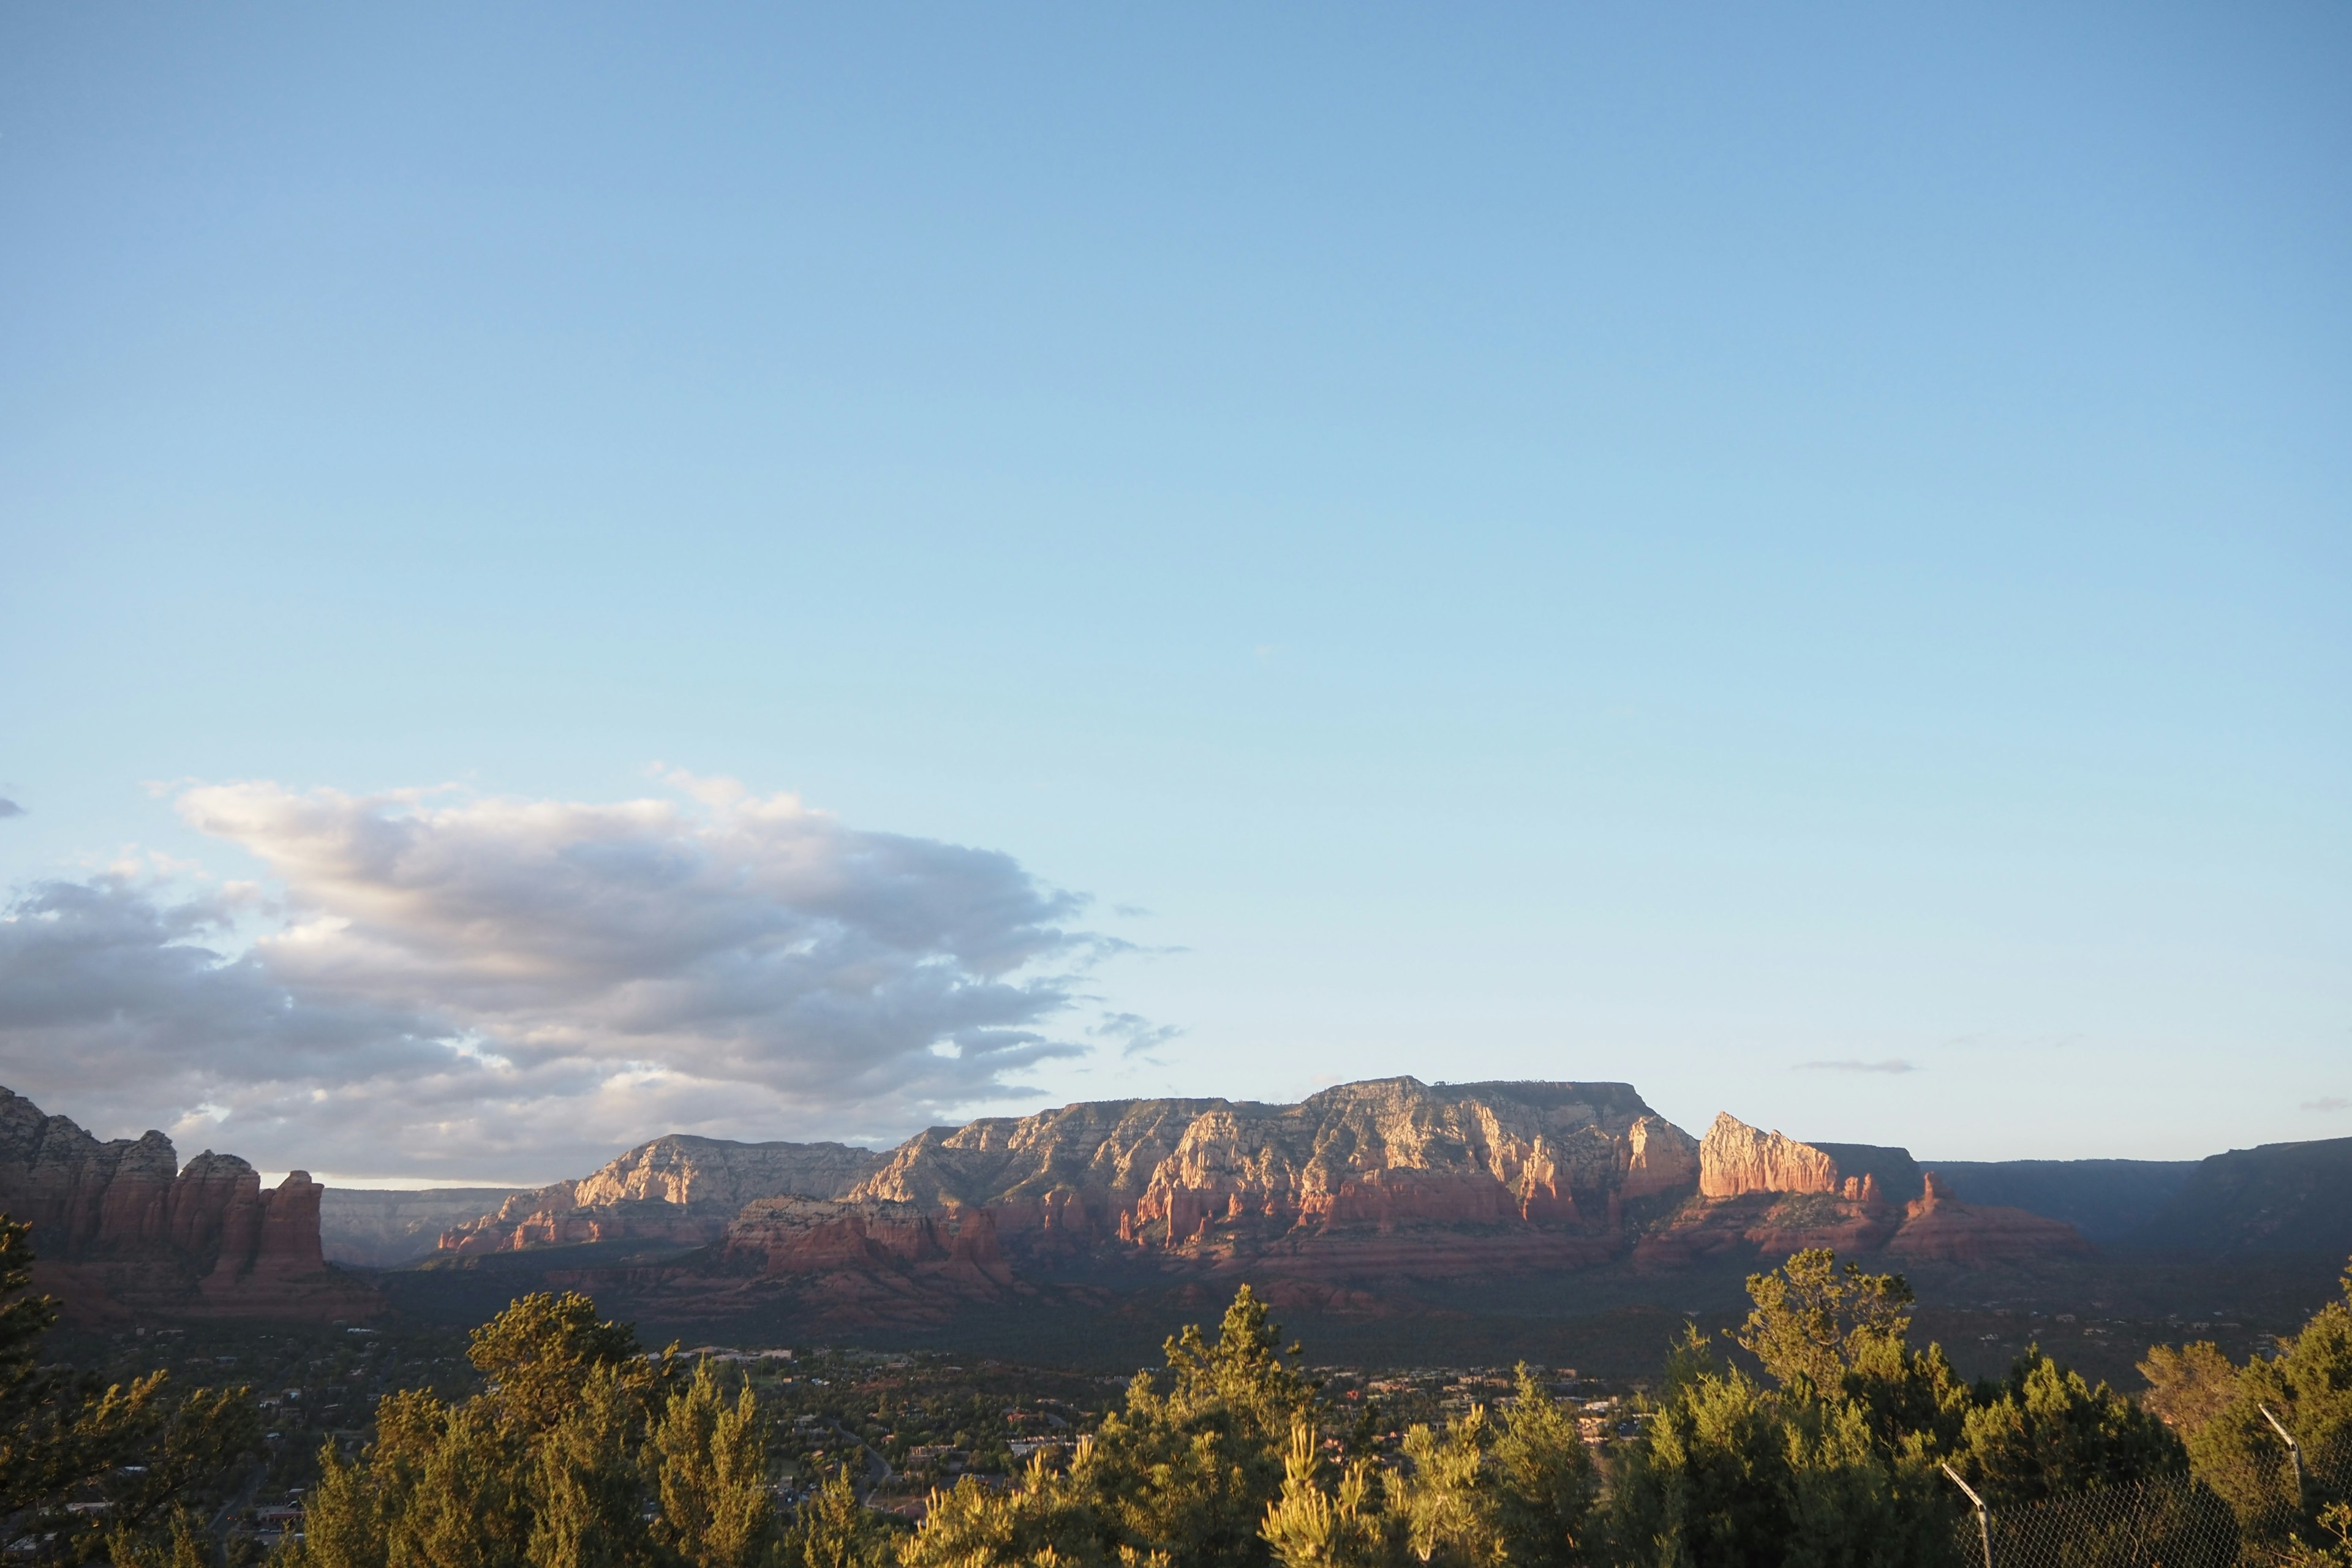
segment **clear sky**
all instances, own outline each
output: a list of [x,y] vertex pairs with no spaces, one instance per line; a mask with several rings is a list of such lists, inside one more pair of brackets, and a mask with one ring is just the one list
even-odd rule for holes
[[109,1135],[142,1129],[345,1177],[551,1179],[660,1131],[889,1140],[933,1118],[1142,1092],[1288,1099],[1352,1077],[1624,1079],[1694,1132],[1721,1109],[1802,1137],[1906,1143],[1927,1157],[2195,1156],[2236,1144],[2352,1133],[2352,12],[2334,3],[2240,6],[13,6],[0,13],[0,1081]]

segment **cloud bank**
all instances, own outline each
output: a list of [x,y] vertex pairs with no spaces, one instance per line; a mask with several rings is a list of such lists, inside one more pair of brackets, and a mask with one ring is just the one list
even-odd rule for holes
[[[1004,854],[852,828],[788,795],[753,796],[731,783],[673,775],[673,795],[609,804],[295,792],[268,782],[189,788],[175,802],[186,822],[257,857],[276,886],[179,898],[129,872],[30,886],[0,918],[0,1081],[110,1133],[161,1124],[179,1141],[234,1150],[268,1167],[296,1164],[344,1173],[537,1179],[583,1169],[618,1145],[677,1129],[735,1137],[894,1136],[963,1105],[1012,1092],[1033,1063],[1084,1051],[1049,1030],[1076,1002],[1076,972],[1121,945],[1075,926],[1084,900],[1045,886]],[[1151,1037],[1148,1024],[1116,1014],[1112,1037]]]

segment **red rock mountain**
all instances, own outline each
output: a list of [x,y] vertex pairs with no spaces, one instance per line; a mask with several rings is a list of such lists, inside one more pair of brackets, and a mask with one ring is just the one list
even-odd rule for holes
[[1899,1148],[1802,1142],[1719,1115],[1703,1142],[1675,1128],[1624,1084],[1528,1082],[1432,1085],[1403,1078],[1342,1085],[1290,1106],[1211,1099],[1099,1101],[926,1131],[885,1155],[829,1144],[740,1144],[687,1137],[656,1139],[587,1178],[510,1199],[499,1212],[443,1234],[445,1255],[625,1239],[670,1249],[667,1259],[638,1255],[600,1282],[646,1298],[645,1310],[694,1317],[785,1306],[843,1322],[937,1322],[966,1308],[1035,1295],[1246,1273],[1288,1305],[1376,1311],[1397,1281],[1443,1281],[1582,1269],[1629,1258],[1643,1270],[1780,1256],[1801,1247],[1975,1264],[2084,1251],[2073,1227],[2015,1209],[1960,1204]]
[[[1223,1267],[1277,1255],[1293,1273],[1357,1269],[1379,1253],[1408,1271],[1452,1268],[1432,1232],[1476,1235],[1476,1249],[1563,1264],[1600,1260],[1620,1250],[1630,1203],[1680,1197],[1696,1176],[1696,1145],[1622,1084],[1504,1083],[1432,1087],[1408,1078],[1339,1086],[1293,1106],[1210,1100],[1087,1102],[1023,1119],[988,1119],[917,1135],[852,1194],[909,1203],[929,1211],[984,1207],[1014,1256],[1061,1257],[1107,1245]],[[1406,1232],[1421,1238],[1408,1247],[1391,1239]]]
[[321,1187],[299,1170],[268,1192],[247,1162],[207,1150],[181,1168],[171,1141],[159,1131],[101,1142],[66,1117],[46,1115],[28,1100],[0,1088],[0,1213],[33,1225],[37,1285],[83,1315],[109,1316],[135,1311],[283,1317],[364,1316],[376,1306],[374,1294],[328,1268],[321,1256],[319,1215]]
[[2091,1254],[2093,1247],[2073,1225],[2013,1207],[1961,1203],[1934,1172],[1927,1172],[1922,1195],[1906,1205],[1906,1219],[1887,1246],[1888,1254],[1903,1259],[1937,1259],[1972,1265]]
[[[628,1269],[628,1289],[656,1292],[666,1311],[721,1314],[781,1300],[845,1321],[935,1321],[964,1307],[1089,1281],[1246,1273],[1278,1284],[1280,1299],[1303,1304],[1373,1303],[1365,1283],[1584,1268],[1625,1255],[1644,1226],[1671,1212],[1696,1189],[1699,1146],[1621,1084],[1509,1083],[1430,1086],[1408,1078],[1339,1086],[1294,1106],[1207,1099],[1085,1102],[1024,1118],[991,1118],[922,1132],[885,1157],[831,1148],[665,1140],[634,1152],[587,1182],[551,1188],[442,1237],[447,1253],[623,1237],[693,1244],[748,1184],[769,1179],[799,1184],[723,1218],[713,1244],[657,1267]],[[673,1173],[660,1195],[634,1173],[666,1160]]]
[[1752,1127],[1726,1112],[1718,1115],[1701,1145],[1698,1197],[1640,1240],[1636,1260],[1651,1268],[1680,1267],[1719,1255],[1775,1257],[1807,1247],[1827,1247],[1849,1255],[1884,1250],[1893,1258],[1979,1264],[2088,1253],[2090,1246],[2071,1225],[2015,1208],[1960,1204],[1931,1172],[1922,1172],[1906,1150],[1883,1146],[1804,1142]]
[[[1246,1273],[1289,1306],[1378,1312],[1401,1283],[1546,1275],[1627,1261],[1642,1271],[1777,1257],[1801,1247],[1975,1265],[2087,1251],[2073,1226],[2013,1208],[1962,1203],[1900,1149],[1801,1141],[1721,1115],[1698,1142],[1656,1114],[1623,1083],[1526,1082],[1433,1085],[1402,1078],[1339,1086],[1292,1106],[1213,1099],[1100,1101],[927,1131],[886,1154],[835,1143],[741,1143],[673,1134],[638,1146],[589,1176],[520,1194],[441,1235],[438,1255],[455,1264],[480,1255],[622,1242],[624,1254],[581,1252],[579,1283],[635,1297],[639,1310],[689,1316],[781,1307],[845,1322],[935,1322],[965,1309],[1053,1291],[1116,1291]],[[245,1161],[207,1152],[181,1167],[163,1133],[107,1142],[0,1089],[0,1207],[34,1222],[44,1285],[88,1310],[360,1316],[373,1299],[320,1259],[320,1187],[299,1172],[267,1194]]]
[[495,1211],[443,1232],[437,1248],[445,1255],[465,1256],[546,1246],[618,1241],[698,1246],[718,1241],[737,1212],[756,1199],[790,1195],[828,1197],[843,1196],[882,1163],[884,1155],[840,1143],[740,1142],[672,1133],[632,1149],[585,1178],[561,1182],[509,1198]]

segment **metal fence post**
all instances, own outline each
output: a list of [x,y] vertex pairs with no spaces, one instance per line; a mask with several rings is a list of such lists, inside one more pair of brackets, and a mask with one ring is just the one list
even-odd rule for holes
[[1947,1461],[1940,1468],[1969,1499],[1976,1512],[1983,1554],[1984,1568],[1994,1568],[1992,1551],[1990,1539],[1989,1510],[1981,1499]]
[[2258,1405],[2258,1409],[2284,1442],[2289,1453],[2294,1478],[2296,1497],[2295,1505],[2299,1510],[2304,1505],[2305,1496],[2305,1478],[2301,1461],[2299,1443],[2266,1405]]

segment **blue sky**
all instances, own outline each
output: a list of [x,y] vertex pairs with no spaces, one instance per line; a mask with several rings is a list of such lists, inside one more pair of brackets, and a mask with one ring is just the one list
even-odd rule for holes
[[[21,944],[0,1014],[0,1080],[110,1133],[144,1127],[348,1176],[548,1179],[668,1118],[728,1135],[896,1137],[929,1116],[1162,1091],[1285,1099],[1359,1076],[1620,1078],[1694,1131],[1721,1108],[1801,1136],[1906,1143],[1927,1156],[2191,1156],[2255,1142],[2352,1134],[2352,16],[2323,4],[2244,8],[1060,7],[11,9],[0,26],[0,862],[18,937],[102,928],[103,962]],[[345,847],[431,812],[434,865],[501,866],[500,941],[582,893],[520,887],[614,820],[556,811],[644,799],[629,861],[907,844],[918,935],[868,901],[823,917],[971,983],[936,1026],[998,983],[1033,987],[996,1045],[892,1048],[999,1055],[919,1094],[803,1071],[802,1051],[849,1047],[740,1005],[723,1070],[611,999],[574,989],[457,1004],[463,904],[289,847],[320,791]],[[385,1110],[439,1051],[509,1066],[557,1035],[576,1051],[509,1118],[513,1083],[420,1131]],[[696,975],[781,962],[798,882],[687,961]],[[842,830],[749,828],[716,777],[800,799]],[[984,850],[1010,924],[982,940],[950,844]],[[335,1020],[282,1071],[267,1009]],[[307,1152],[379,1116],[365,1153]],[[303,967],[300,932],[347,942]]]

